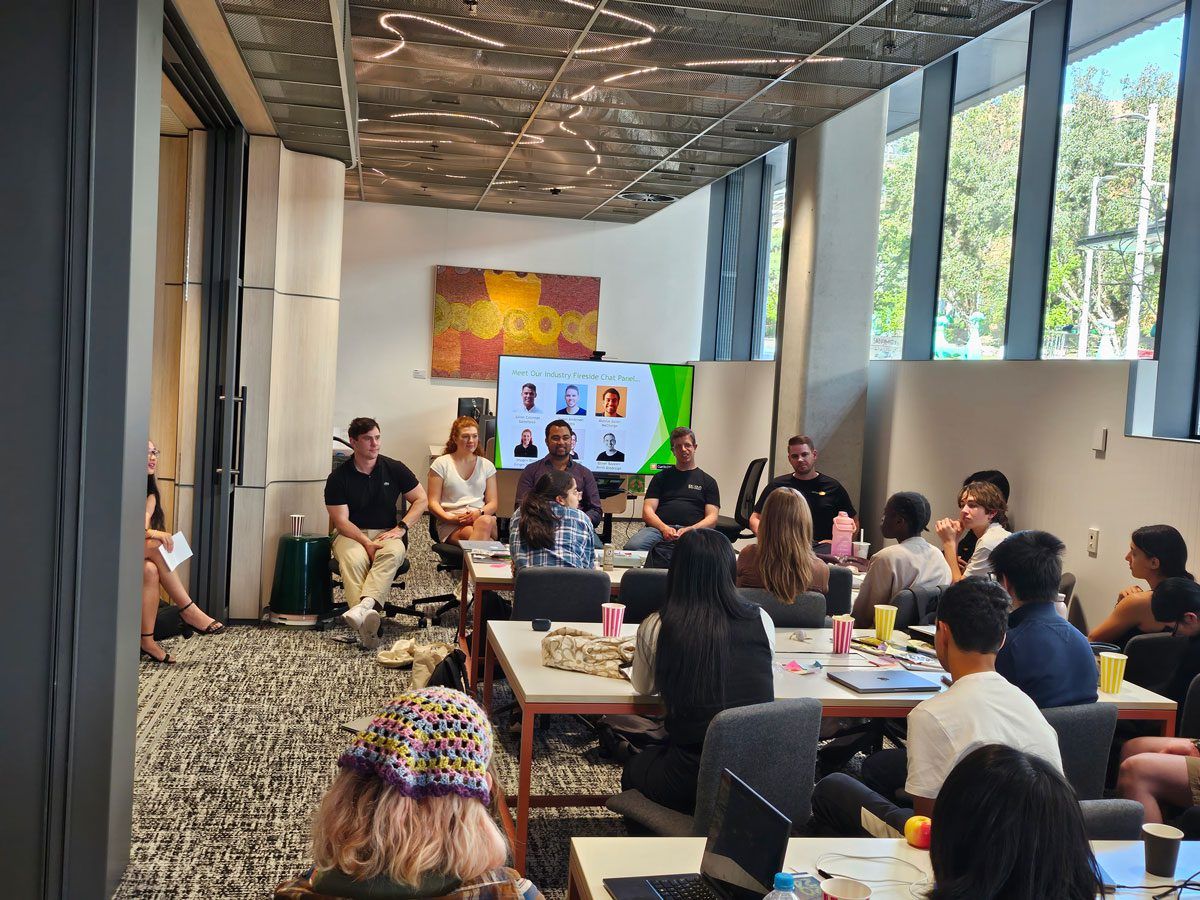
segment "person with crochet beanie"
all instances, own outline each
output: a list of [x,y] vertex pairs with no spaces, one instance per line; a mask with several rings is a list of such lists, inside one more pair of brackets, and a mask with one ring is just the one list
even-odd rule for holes
[[313,827],[313,869],[276,887],[275,900],[315,900],[335,897],[368,900],[414,900],[418,898],[452,898],[456,900],[543,900],[537,888],[505,864],[509,852],[505,837],[489,811],[492,783],[488,769],[493,749],[492,727],[481,708],[468,696],[452,689],[432,687],[407,692],[391,700],[338,758],[339,772],[316,812]]

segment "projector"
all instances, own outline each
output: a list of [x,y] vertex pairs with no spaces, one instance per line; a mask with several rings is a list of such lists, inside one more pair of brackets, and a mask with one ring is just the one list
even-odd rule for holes
[[916,14],[949,18],[970,19],[974,17],[969,5],[961,3],[937,2],[939,0],[916,0],[912,10]]

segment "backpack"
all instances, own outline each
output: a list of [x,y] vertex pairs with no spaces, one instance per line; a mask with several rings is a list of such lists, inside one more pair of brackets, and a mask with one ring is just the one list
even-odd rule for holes
[[159,606],[153,631],[154,640],[158,641],[168,638],[179,636],[182,632],[182,620],[179,607],[172,603]]
[[434,687],[444,687],[454,689],[466,694],[472,695],[467,685],[465,665],[466,657],[461,649],[455,648],[435,667],[428,680],[427,686]]

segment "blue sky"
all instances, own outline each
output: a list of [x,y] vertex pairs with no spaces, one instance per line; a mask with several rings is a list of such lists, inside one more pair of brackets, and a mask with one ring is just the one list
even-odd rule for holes
[[1107,75],[1103,82],[1106,96],[1111,99],[1119,98],[1121,81],[1126,77],[1136,78],[1148,63],[1154,63],[1177,78],[1181,52],[1183,20],[1180,16],[1086,58],[1072,65],[1094,66],[1105,71]]

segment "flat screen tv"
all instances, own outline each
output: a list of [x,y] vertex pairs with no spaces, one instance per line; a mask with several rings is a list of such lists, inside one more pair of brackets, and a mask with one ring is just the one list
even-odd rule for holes
[[570,423],[576,439],[574,453],[580,462],[597,474],[652,474],[674,463],[669,444],[670,430],[681,426],[690,427],[693,385],[693,366],[682,364],[564,360],[500,355],[496,400],[497,430],[493,460],[499,469],[521,469],[547,454],[544,436],[547,424],[559,418]]

